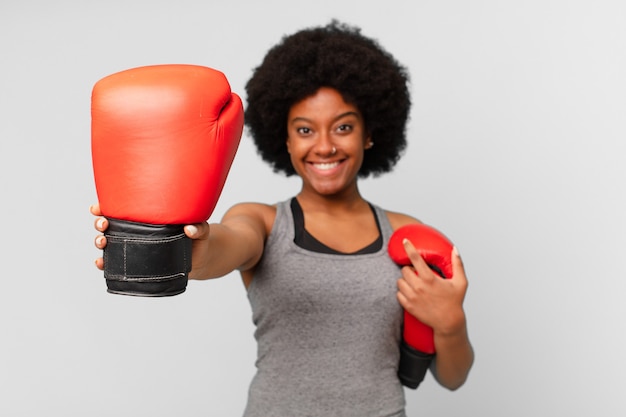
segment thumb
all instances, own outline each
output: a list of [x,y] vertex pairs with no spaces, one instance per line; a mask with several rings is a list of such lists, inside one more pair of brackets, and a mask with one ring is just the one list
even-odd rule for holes
[[186,225],[184,228],[184,231],[187,236],[192,239],[200,239],[207,238],[209,233],[209,225],[206,223],[199,223],[197,224]]
[[456,246],[454,246],[452,250],[451,256],[452,266],[453,278],[456,280],[460,279],[464,281],[468,281],[465,274],[464,265],[462,259]]

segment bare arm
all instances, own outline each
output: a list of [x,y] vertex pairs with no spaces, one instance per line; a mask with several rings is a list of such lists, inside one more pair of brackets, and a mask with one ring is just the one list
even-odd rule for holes
[[254,266],[262,256],[265,240],[273,222],[275,211],[271,206],[247,203],[234,206],[224,216],[221,223],[189,225],[185,227],[185,233],[194,240],[192,256],[192,270],[189,277],[193,279],[201,280],[220,277],[229,273],[234,270],[246,271]]
[[457,389],[465,383],[474,360],[474,353],[468,337],[464,314],[462,319],[459,323],[458,329],[450,332],[434,332],[435,344],[437,351],[434,364],[432,371],[435,378],[441,385],[451,390]]

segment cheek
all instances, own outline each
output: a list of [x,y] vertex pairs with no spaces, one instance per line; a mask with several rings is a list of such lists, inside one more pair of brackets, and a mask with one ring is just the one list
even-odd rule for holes
[[295,144],[292,141],[288,140],[286,142],[286,147],[289,157],[292,166],[297,173],[300,174],[300,169],[298,168],[298,164],[300,159],[301,151],[300,147]]
[[300,156],[308,152],[308,145],[302,141],[292,140],[288,139],[286,142],[286,147],[291,159],[296,159]]

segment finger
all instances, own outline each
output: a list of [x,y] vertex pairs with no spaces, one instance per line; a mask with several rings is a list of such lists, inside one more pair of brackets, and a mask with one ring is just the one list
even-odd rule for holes
[[408,285],[414,292],[420,285],[420,279],[417,274],[415,270],[412,266],[404,266],[401,271],[402,276],[401,280]]
[[108,220],[104,217],[98,217],[94,222],[95,229],[101,232],[103,232],[107,229],[108,225]]
[[99,249],[104,249],[104,248],[106,245],[106,240],[105,236],[101,235],[100,235],[95,238],[95,246]]
[[396,293],[397,299],[402,308],[407,311],[414,316],[417,316],[417,311],[415,307],[420,302],[416,299],[417,295],[413,288],[401,278],[398,282],[398,290]]
[[398,290],[407,297],[412,297],[415,293],[415,289],[414,284],[417,279],[414,272],[408,268],[403,268],[403,277],[398,280],[397,284]]
[[452,262],[453,277],[457,282],[460,280],[467,281],[465,273],[464,266],[463,262],[458,250],[455,245],[452,250],[451,258]]
[[100,208],[99,203],[97,203],[90,206],[90,213],[96,216],[101,216],[102,214]]
[[420,278],[428,280],[429,279],[434,279],[434,274],[425,261],[419,252],[408,239],[404,239],[403,244],[406,252],[408,256],[411,261],[416,273]]
[[103,270],[104,268],[104,262],[102,257],[95,259],[95,264],[98,269]]
[[184,227],[184,231],[187,237],[191,238],[193,239],[199,232],[198,227],[194,225],[188,225]]
[[201,223],[197,224],[193,224],[184,226],[184,231],[187,236],[192,239],[202,239],[208,236],[209,229],[209,225],[206,223]]
[[406,310],[407,310],[410,305],[410,303],[408,299],[404,294],[403,292],[399,291],[397,293],[397,299],[400,305]]

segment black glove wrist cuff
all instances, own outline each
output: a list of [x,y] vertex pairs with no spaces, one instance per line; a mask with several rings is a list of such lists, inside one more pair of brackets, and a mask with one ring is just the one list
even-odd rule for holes
[[407,387],[412,389],[416,389],[424,379],[426,373],[430,366],[431,362],[435,355],[424,353],[413,348],[404,341],[401,342],[400,349],[400,360],[398,372],[398,376],[402,384]]
[[169,296],[179,294],[185,291],[188,279],[188,273],[191,269],[191,252],[192,242],[184,233],[182,225],[153,225],[119,220],[108,218],[109,226],[105,233],[107,241],[104,251],[104,276],[107,282],[108,292],[117,294],[141,296]]

